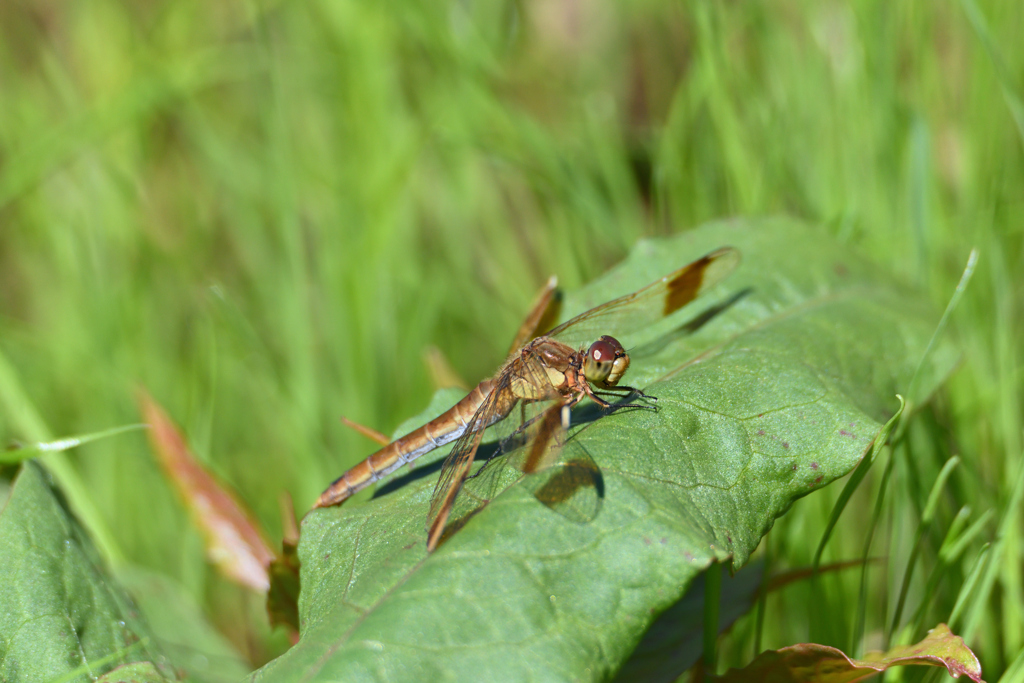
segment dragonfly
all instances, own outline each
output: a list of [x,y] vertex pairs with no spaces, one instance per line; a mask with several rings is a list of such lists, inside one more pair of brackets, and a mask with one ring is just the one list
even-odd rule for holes
[[[443,465],[430,502],[427,524],[427,549],[432,552],[451,531],[448,521],[464,520],[490,500],[507,482],[508,467],[521,475],[534,475],[530,490],[542,503],[571,519],[585,521],[596,513],[601,472],[585,450],[567,439],[572,408],[588,397],[604,411],[622,408],[652,408],[648,403],[626,403],[629,398],[657,400],[640,390],[620,383],[630,366],[630,356],[611,332],[628,334],[646,328],[676,312],[727,277],[739,264],[740,252],[732,247],[721,247],[642,288],[591,309],[540,335],[551,325],[555,296],[552,279],[517,334],[509,356],[495,375],[483,381],[442,415],[380,449],[336,479],[320,496],[314,507],[326,507],[340,504],[359,491],[427,453],[455,441]],[[473,463],[488,427],[499,431],[498,448],[486,464],[471,475]],[[466,513],[452,516],[468,479],[470,496],[462,496]],[[586,491],[592,503],[576,494]]]

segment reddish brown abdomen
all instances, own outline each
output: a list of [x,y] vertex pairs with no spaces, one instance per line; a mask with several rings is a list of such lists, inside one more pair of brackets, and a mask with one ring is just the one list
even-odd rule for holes
[[349,497],[405,464],[460,437],[475,414],[492,390],[495,381],[489,379],[482,382],[454,406],[437,418],[389,444],[346,472],[329,486],[320,496],[314,507],[326,507],[340,504]]

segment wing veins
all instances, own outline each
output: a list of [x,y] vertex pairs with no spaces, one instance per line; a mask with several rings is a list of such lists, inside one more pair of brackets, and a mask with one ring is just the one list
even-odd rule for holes
[[[428,532],[428,550],[433,550],[444,535],[445,527],[459,519],[467,517],[490,501],[501,489],[502,476],[509,461],[508,455],[519,443],[511,441],[518,435],[529,432],[529,420],[513,428],[506,428],[507,436],[500,439],[498,451],[473,476],[469,473],[487,427],[499,424],[502,420],[492,420],[492,415],[502,410],[500,403],[509,401],[505,424],[518,422],[510,415],[523,401],[514,396],[511,385],[514,379],[519,378],[537,387],[547,387],[550,391],[548,398],[532,400],[527,403],[539,403],[560,397],[543,371],[540,355],[533,353],[522,356],[522,361],[506,367],[498,378],[492,391],[468,423],[466,431],[456,442],[446,459],[431,499],[427,528]],[[471,482],[468,492],[478,502],[465,511],[460,507],[457,519],[450,519],[466,481]]]
[[592,341],[602,334],[627,334],[655,323],[691,302],[733,272],[740,260],[740,252],[732,247],[721,247],[642,288],[584,312],[552,330],[547,336],[575,345]]

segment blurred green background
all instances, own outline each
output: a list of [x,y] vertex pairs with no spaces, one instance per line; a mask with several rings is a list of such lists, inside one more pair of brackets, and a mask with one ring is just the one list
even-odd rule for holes
[[[721,216],[783,213],[805,218],[924,289],[941,309],[951,296],[971,247],[980,248],[980,268],[951,325],[964,347],[964,365],[916,426],[907,455],[896,462],[874,554],[889,558],[873,576],[866,606],[870,631],[884,622],[906,565],[906,546],[936,473],[950,453],[962,456],[925,543],[919,577],[928,576],[949,521],[962,506],[995,513],[983,536],[942,582],[929,623],[947,618],[983,539],[1004,538],[969,639],[993,681],[1024,646],[1020,513],[1007,505],[1022,461],[1022,232],[1024,209],[1024,4],[1014,0],[671,2],[611,3],[598,0],[221,2],[4,0],[0,16],[0,438],[37,440],[139,421],[134,392],[143,386],[175,416],[203,460],[236,488],[276,540],[280,539],[279,495],[290,490],[301,513],[329,481],[375,448],[339,423],[340,414],[387,432],[426,404],[433,389],[423,354],[433,344],[470,383],[494,371],[538,287],[554,272],[570,288],[602,273],[643,236],[680,231]],[[200,537],[154,463],[143,434],[94,443],[52,463],[113,564],[152,567],[179,580],[254,666],[283,650],[287,642],[263,624],[260,602],[207,568]],[[807,588],[790,588],[767,603],[764,648],[811,640],[843,645],[859,604],[857,572],[835,577],[809,608]],[[769,538],[778,569],[809,564],[839,486],[799,503]],[[880,469],[849,507],[825,556],[826,562],[860,557]],[[744,664],[752,655],[752,619],[738,625],[724,647],[727,664]]]

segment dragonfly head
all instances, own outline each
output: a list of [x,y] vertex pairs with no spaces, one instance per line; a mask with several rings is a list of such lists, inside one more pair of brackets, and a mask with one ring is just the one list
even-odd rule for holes
[[615,338],[606,335],[601,337],[589,347],[583,365],[583,373],[589,382],[602,386],[615,386],[628,368],[630,360],[623,347]]

